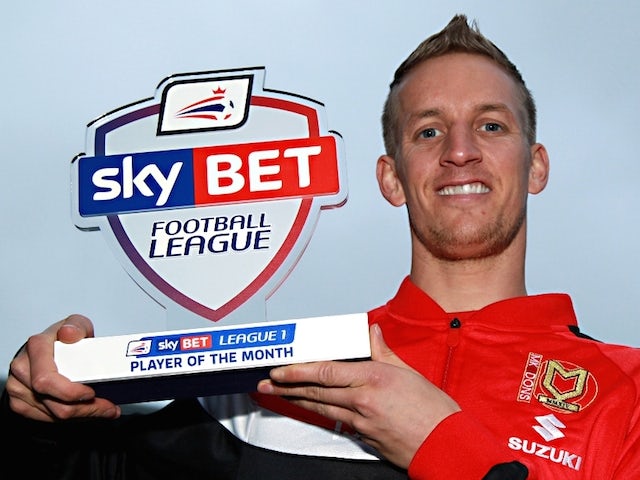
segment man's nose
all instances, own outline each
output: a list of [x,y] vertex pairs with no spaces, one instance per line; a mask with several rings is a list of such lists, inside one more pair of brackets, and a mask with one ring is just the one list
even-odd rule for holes
[[451,127],[447,133],[447,138],[445,144],[445,148],[441,160],[441,164],[445,165],[449,165],[453,164],[457,166],[463,166],[468,163],[480,161],[482,157],[481,152],[477,144],[477,139],[472,128],[462,125],[457,125]]

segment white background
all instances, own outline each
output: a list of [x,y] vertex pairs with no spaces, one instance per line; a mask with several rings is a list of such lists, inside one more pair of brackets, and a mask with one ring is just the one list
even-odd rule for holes
[[530,200],[527,282],[530,293],[562,291],[572,294],[583,331],[602,340],[640,346],[640,331],[637,327],[640,259],[638,253],[640,190],[639,126],[640,66],[640,2],[549,0],[523,2],[449,1],[241,1],[13,1],[3,8],[0,40],[2,65],[0,126],[2,234],[0,292],[0,364],[5,365],[28,336],[75,311],[93,318],[99,336],[164,329],[164,311],[127,276],[99,232],[79,232],[71,223],[69,176],[70,159],[83,150],[86,123],[120,106],[152,96],[159,81],[174,73],[266,66],[265,87],[304,95],[326,103],[329,127],[344,135],[350,199],[344,207],[322,213],[309,247],[290,276],[266,304],[268,320],[366,311],[390,298],[409,268],[409,246],[405,211],[387,205],[378,192],[374,172],[375,160],[383,152],[378,116],[396,65],[424,38],[445,26],[458,11],[478,20],[481,30],[501,47],[519,67],[536,98],[539,110],[539,140],[547,146],[551,157],[551,179],[547,190]]

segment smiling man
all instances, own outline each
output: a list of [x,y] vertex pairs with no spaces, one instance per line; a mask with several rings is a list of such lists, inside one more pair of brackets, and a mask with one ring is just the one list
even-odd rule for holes
[[536,111],[534,101],[518,70],[496,46],[467,24],[465,16],[456,16],[444,30],[423,42],[397,70],[384,108],[383,125],[386,152],[377,162],[377,177],[382,194],[393,206],[406,206],[411,231],[412,269],[393,300],[371,312],[373,361],[355,364],[324,363],[277,368],[259,387],[261,392],[285,396],[301,406],[355,428],[359,437],[416,479],[633,479],[640,471],[640,430],[637,423],[640,379],[640,351],[632,348],[602,344],[580,334],[570,298],[565,294],[526,295],[525,264],[528,195],[541,193],[548,181],[549,161],[545,147],[536,141]]
[[[471,269],[499,283],[494,300],[525,294],[523,271],[526,236],[525,220],[528,193],[538,194],[545,187],[549,167],[545,148],[540,143],[531,143],[526,134],[528,122],[516,84],[502,68],[489,57],[466,53],[452,53],[427,60],[412,68],[392,91],[389,101],[397,101],[395,126],[386,144],[393,154],[383,155],[378,162],[378,178],[383,195],[393,206],[406,205],[412,233],[412,280],[448,310],[457,311],[479,308],[487,304],[488,285],[467,276]],[[469,288],[480,287],[477,300],[458,294],[465,279],[458,276],[440,288],[441,281],[458,270],[465,272]],[[508,265],[508,275],[495,275],[493,265]],[[433,275],[435,270],[441,271],[442,275]]]

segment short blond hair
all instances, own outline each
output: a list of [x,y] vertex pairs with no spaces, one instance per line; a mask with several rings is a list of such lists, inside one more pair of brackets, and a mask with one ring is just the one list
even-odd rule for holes
[[476,20],[470,26],[465,15],[459,14],[454,16],[445,28],[423,41],[400,65],[395,72],[383,110],[382,120],[383,139],[387,155],[395,156],[398,139],[398,123],[397,114],[398,104],[396,96],[397,86],[408,73],[416,66],[430,59],[450,53],[469,53],[483,55],[495,61],[514,81],[521,96],[524,113],[524,126],[528,142],[533,145],[536,140],[536,132],[537,116],[535,102],[531,93],[527,87],[521,74],[517,68],[500,49],[480,32]]

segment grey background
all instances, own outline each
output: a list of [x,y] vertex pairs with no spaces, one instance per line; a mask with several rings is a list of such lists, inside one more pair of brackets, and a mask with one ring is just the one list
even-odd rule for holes
[[547,146],[551,157],[551,181],[543,194],[531,198],[527,278],[529,293],[563,291],[572,294],[584,332],[610,342],[640,345],[636,297],[640,293],[637,208],[640,204],[638,142],[640,3],[552,0],[523,2],[437,1],[247,1],[38,1],[13,2],[3,9],[0,39],[2,58],[0,131],[2,234],[0,290],[0,364],[7,366],[13,354],[29,335],[74,312],[93,318],[99,336],[164,329],[164,310],[128,277],[99,233],[79,232],[70,217],[69,163],[84,147],[85,126],[89,121],[116,108],[153,95],[157,84],[169,74],[265,65],[265,87],[301,94],[326,103],[329,127],[344,135],[350,199],[344,207],[321,213],[315,234],[296,268],[267,303],[267,318],[271,320],[364,311],[388,300],[409,268],[409,241],[404,210],[387,205],[378,192],[374,172],[375,161],[382,152],[379,115],[391,76],[398,63],[425,37],[443,27],[456,12],[478,19],[481,30],[498,44],[520,68],[536,98],[539,110],[539,140]]

